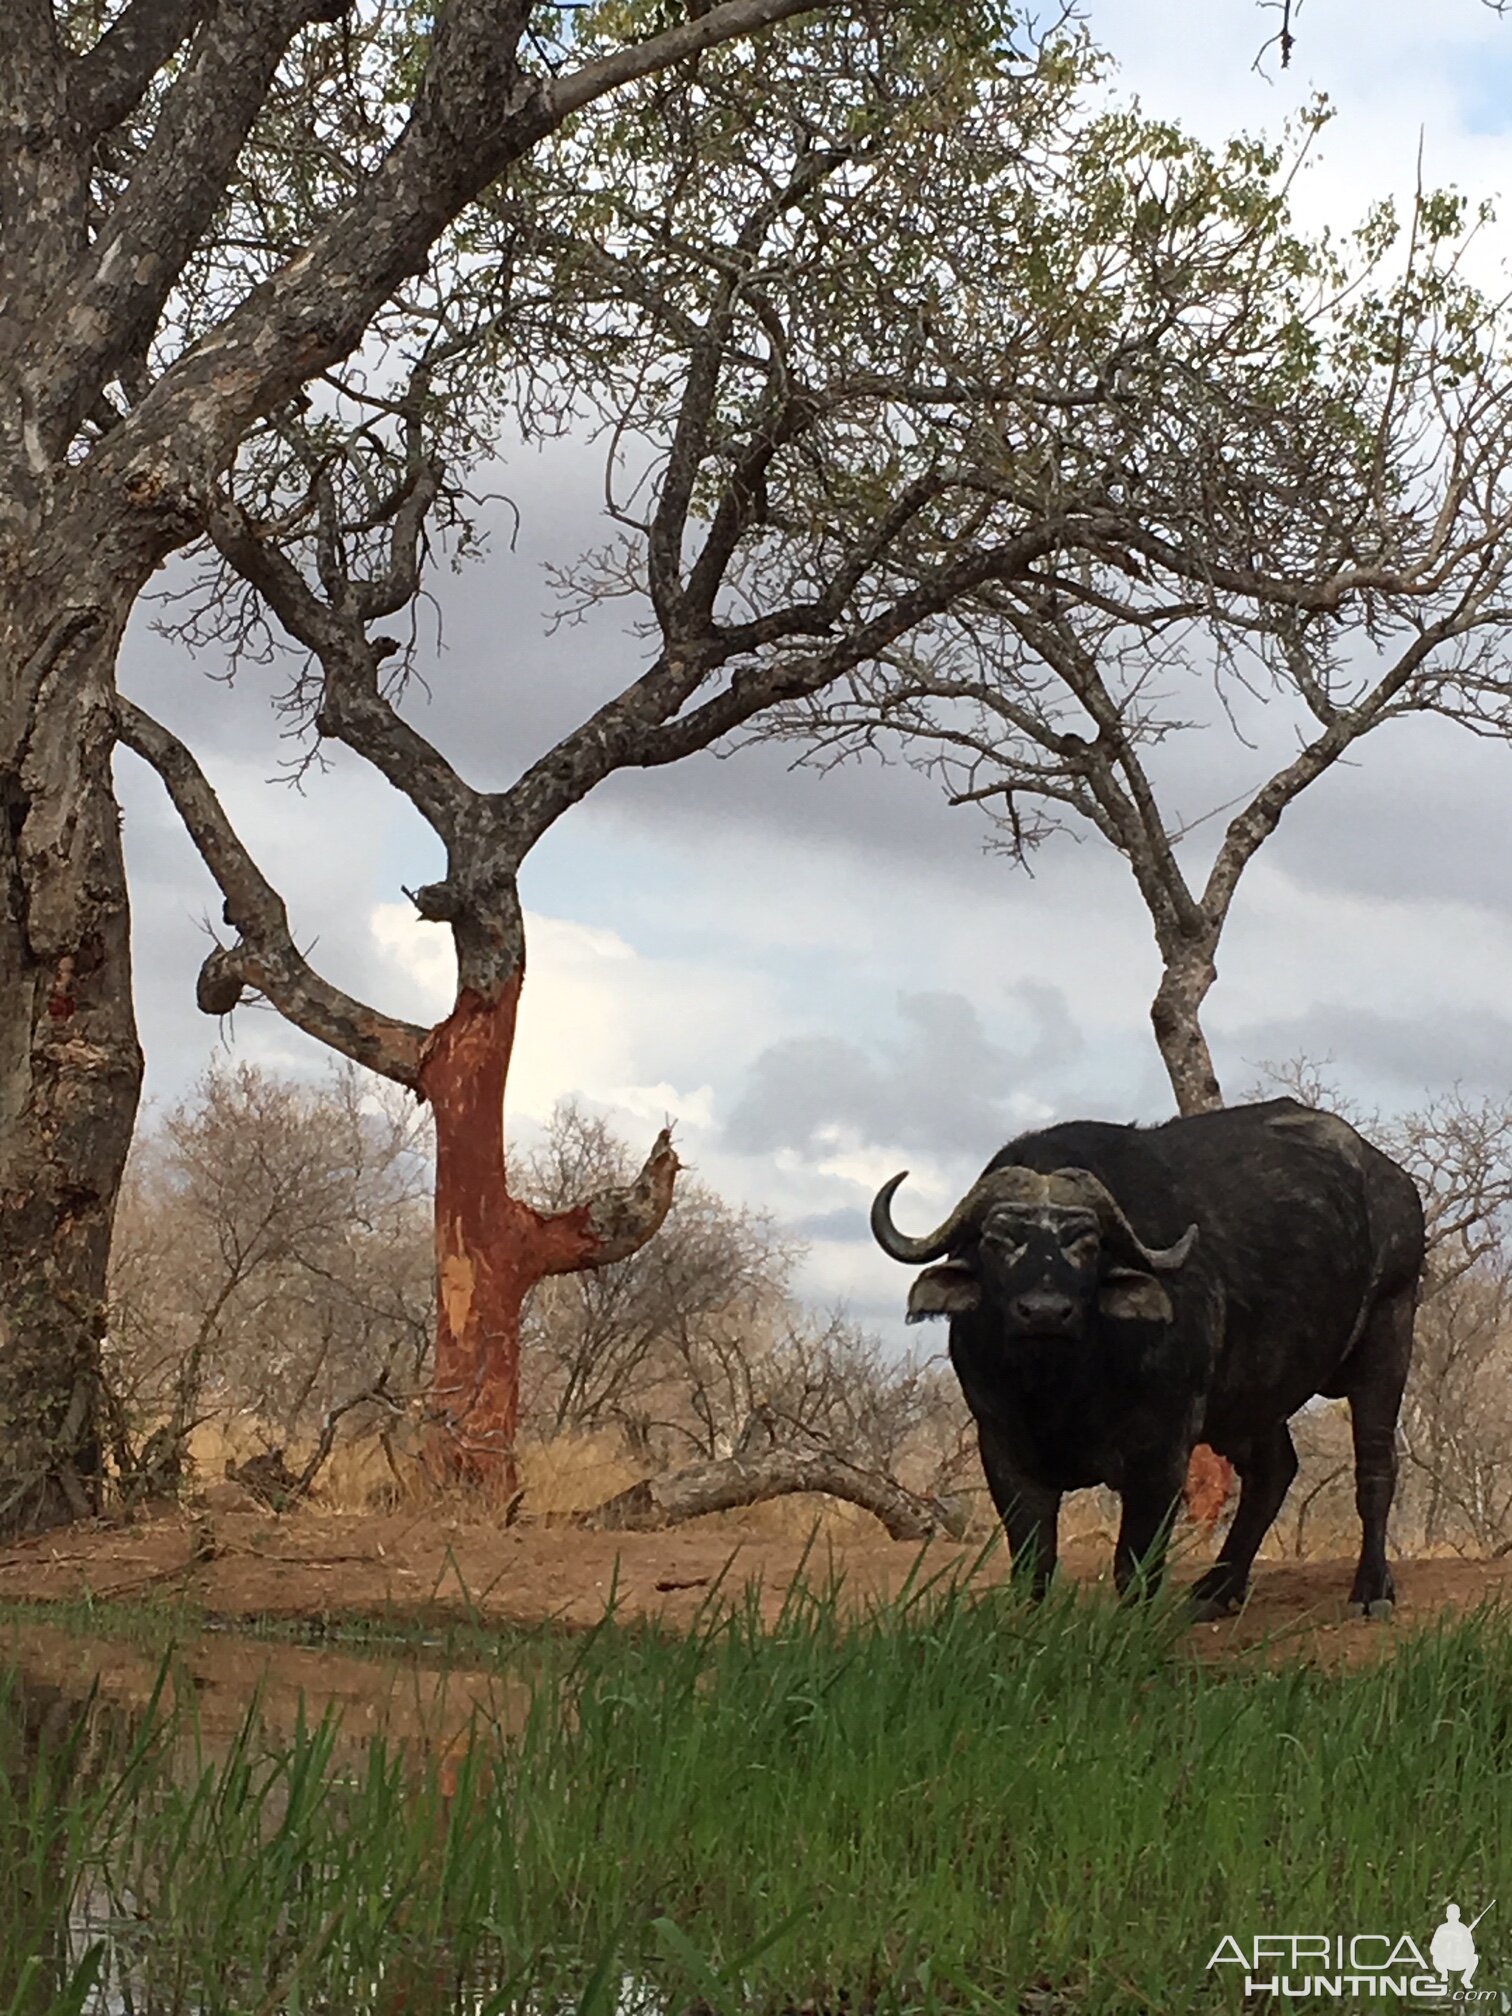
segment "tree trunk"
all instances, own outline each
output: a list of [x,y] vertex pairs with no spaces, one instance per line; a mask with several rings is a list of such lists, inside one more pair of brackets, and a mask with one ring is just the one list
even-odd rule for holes
[[491,1000],[463,988],[451,1015],[433,1031],[420,1071],[419,1089],[431,1104],[436,1128],[435,1213],[437,1320],[432,1396],[434,1417],[443,1434],[436,1450],[444,1468],[460,1480],[487,1485],[508,1496],[517,1488],[515,1445],[518,1424],[520,1318],[525,1295],[545,1271],[535,1268],[526,1222],[531,1215],[508,1195],[504,1149],[503,1099],[514,1035],[519,989],[518,978]]
[[102,1487],[101,1348],[112,1220],[137,1109],[142,1067],[132,1005],[128,909],[118,812],[111,780],[114,659],[130,598],[120,600],[118,614],[43,592],[13,554],[4,570],[13,599],[0,587],[0,1009],[0,1541],[96,1512]]
[[320,978],[296,947],[282,900],[258,871],[189,750],[162,725],[123,700],[118,709],[120,738],[157,770],[225,898],[225,916],[238,938],[213,950],[201,969],[196,997],[206,1013],[227,1014],[249,993],[262,995],[311,1036],[411,1090],[432,1106],[436,1132],[435,1225],[437,1330],[432,1393],[435,1467],[449,1477],[485,1486],[503,1498],[515,1494],[521,1311],[527,1293],[546,1276],[609,1265],[636,1252],[660,1228],[671,1203],[679,1163],[665,1128],[635,1181],[547,1216],[516,1200],[509,1191],[505,1158],[504,1099],[525,965],[524,925],[513,873],[490,863],[518,838],[491,810],[465,838],[484,864],[412,893],[421,918],[451,924],[459,974],[456,1005],[444,1021],[429,1031],[378,1013]]
[[[1192,1115],[1221,1109],[1224,1100],[1200,1019],[1201,1008],[1216,979],[1216,966],[1211,950],[1167,955],[1163,946],[1164,967],[1161,982],[1151,1006],[1151,1022],[1180,1114]],[[1184,1490],[1187,1512],[1207,1534],[1214,1530],[1232,1493],[1235,1475],[1232,1464],[1202,1443],[1193,1450]]]
[[588,1512],[570,1515],[570,1523],[610,1530],[656,1530],[713,1512],[740,1508],[785,1495],[817,1492],[855,1504],[876,1515],[893,1539],[919,1542],[939,1533],[958,1539],[964,1536],[966,1516],[939,1500],[923,1500],[886,1477],[857,1469],[830,1452],[773,1449],[748,1457],[733,1457],[692,1465],[666,1477],[643,1480]]
[[519,1419],[519,1349],[522,1307],[529,1291],[547,1276],[608,1264],[637,1250],[659,1227],[669,1208],[678,1162],[664,1131],[636,1183],[556,1214],[543,1215],[509,1195],[505,1157],[504,1097],[523,973],[522,966],[489,993],[464,985],[451,1015],[430,1034],[420,1063],[416,1089],[432,1104],[436,1133],[435,1224],[437,1279],[437,1325],[432,1396],[438,1466],[444,1473],[506,1499],[518,1490],[515,1446]]
[[1335,1466],[1313,1485],[1302,1497],[1297,1507],[1293,1544],[1293,1555],[1298,1560],[1304,1559],[1305,1529],[1307,1518],[1315,1502],[1324,1491],[1348,1471],[1348,1463]]
[[1162,979],[1151,1006],[1151,1018],[1158,1046],[1181,1114],[1188,1115],[1220,1109],[1224,1101],[1200,1019],[1201,1007],[1216,978],[1216,968],[1210,952],[1166,958]]

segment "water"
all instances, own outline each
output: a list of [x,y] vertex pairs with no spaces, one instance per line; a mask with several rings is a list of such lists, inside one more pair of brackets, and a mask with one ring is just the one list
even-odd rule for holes
[[[9,1926],[0,1926],[0,2011],[10,2016],[203,2016],[207,2004],[194,1993],[192,1957],[155,1951],[152,1916],[133,1887],[135,1805],[112,1809],[108,1789],[153,1746],[140,1804],[171,1786],[182,1802],[212,1797],[256,1803],[254,1826],[264,1842],[286,1824],[299,1781],[276,1765],[319,1730],[320,1797],[341,1801],[362,1779],[374,1737],[416,1777],[429,1770],[445,1801],[471,1742],[504,1743],[528,1710],[531,1686],[521,1674],[445,1665],[423,1657],[356,1653],[213,1634],[160,1653],[39,1623],[10,1627],[0,1641],[0,1768],[8,1793],[0,1849],[10,1858]],[[85,1809],[110,1812],[102,1837],[81,1844],[57,1818],[73,1803]],[[411,2006],[410,1994],[389,1995],[376,1969],[361,2006],[397,2011]],[[482,2010],[488,1993],[480,1987],[423,2006]],[[65,1993],[93,1954],[96,1977],[80,1999]],[[245,2006],[267,2016],[285,2005],[252,2000]],[[628,1990],[616,2000],[627,2016],[639,2005]]]
[[10,1626],[0,1638],[0,1666],[23,1695],[55,1697],[54,1720],[68,1701],[140,1715],[160,1693],[163,1707],[191,1711],[202,1754],[211,1761],[225,1754],[255,1702],[259,1722],[271,1736],[286,1737],[332,1708],[340,1718],[339,1751],[355,1757],[374,1735],[430,1753],[447,1754],[479,1717],[507,1729],[517,1728],[530,1700],[530,1685],[518,1675],[426,1658],[423,1651],[399,1657],[391,1648],[364,1652],[282,1643],[215,1631],[175,1647],[165,1669],[163,1653],[42,1623]]

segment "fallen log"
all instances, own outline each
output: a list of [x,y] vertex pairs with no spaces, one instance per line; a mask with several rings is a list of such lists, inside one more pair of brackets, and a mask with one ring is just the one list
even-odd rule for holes
[[876,1516],[893,1539],[919,1542],[936,1535],[963,1538],[969,1514],[966,1506],[936,1498],[922,1498],[878,1473],[862,1471],[824,1450],[771,1449],[701,1462],[665,1476],[648,1478],[618,1493],[594,1509],[569,1515],[569,1523],[606,1530],[646,1531],[662,1529],[708,1513],[737,1509],[786,1495],[818,1492],[857,1505]]

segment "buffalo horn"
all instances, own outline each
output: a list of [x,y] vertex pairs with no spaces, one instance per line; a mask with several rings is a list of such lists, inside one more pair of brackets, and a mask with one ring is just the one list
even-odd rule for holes
[[1150,1248],[1140,1239],[1116,1199],[1093,1173],[1083,1169],[1056,1170],[1050,1181],[1058,1190],[1052,1201],[1081,1203],[1096,1214],[1104,1237],[1124,1262],[1141,1266],[1156,1272],[1175,1271],[1185,1263],[1196,1241],[1199,1228],[1193,1223],[1176,1243],[1166,1248]]
[[945,1221],[930,1234],[915,1239],[898,1231],[892,1220],[890,1208],[893,1196],[909,1172],[901,1172],[882,1186],[872,1205],[870,1221],[875,1240],[890,1257],[911,1265],[924,1265],[946,1254],[961,1232],[995,1203],[1043,1203],[1048,1201],[1050,1178],[1022,1167],[1005,1167],[985,1173],[956,1205]]
[[1062,1169],[1049,1176],[1016,1165],[985,1172],[936,1229],[917,1239],[900,1232],[891,1219],[891,1200],[909,1172],[901,1172],[884,1184],[875,1197],[870,1214],[871,1229],[879,1245],[890,1257],[910,1265],[926,1265],[947,1253],[962,1232],[995,1205],[1004,1203],[1078,1205],[1094,1213],[1104,1236],[1122,1261],[1158,1272],[1173,1271],[1183,1265],[1198,1238],[1195,1224],[1170,1248],[1150,1248],[1139,1238],[1115,1198],[1095,1176],[1083,1169]]

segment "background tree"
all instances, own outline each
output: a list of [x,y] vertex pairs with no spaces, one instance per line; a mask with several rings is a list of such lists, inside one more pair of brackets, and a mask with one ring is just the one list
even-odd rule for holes
[[[1327,250],[1299,245],[1254,200],[1239,260],[1225,272],[1221,304],[1205,291],[1212,260],[1227,259],[1234,196],[1178,160],[1156,162],[1134,187],[1139,230],[1125,265],[1127,336],[1109,351],[1103,450],[1111,479],[1148,508],[1150,575],[1141,579],[1093,554],[1079,571],[1048,557],[1015,581],[986,583],[922,636],[880,655],[834,691],[784,713],[774,732],[803,738],[821,762],[870,749],[897,750],[942,781],[952,803],[986,810],[993,844],[1018,864],[1058,830],[1091,830],[1124,856],[1150,919],[1163,970],[1150,1018],[1180,1112],[1222,1104],[1202,1017],[1224,930],[1244,874],[1291,804],[1376,728],[1430,712],[1499,734],[1509,725],[1509,689],[1500,661],[1512,603],[1512,377],[1506,369],[1506,314],[1461,277],[1468,217],[1458,197],[1422,197],[1402,248],[1389,205],[1375,212],[1355,238],[1356,274]],[[1186,819],[1172,807],[1171,744],[1266,698],[1283,713],[1294,750],[1232,805]],[[1012,495],[1057,493],[1066,479],[1063,443],[1040,469],[1007,457],[984,481]],[[1200,334],[1180,361],[1148,361],[1203,300]],[[1188,555],[1208,560],[1173,577],[1170,544],[1178,532]],[[1007,368],[973,356],[974,371]]]
[[[528,1425],[539,1436],[614,1427],[644,1456],[669,1437],[690,1439],[715,1455],[720,1434],[738,1430],[755,1402],[750,1386],[753,1342],[788,1310],[795,1251],[766,1215],[734,1207],[701,1182],[684,1178],[658,1238],[616,1265],[543,1280],[527,1306],[522,1347]],[[568,1101],[558,1108],[543,1144],[520,1161],[519,1188],[531,1206],[551,1214],[584,1194],[624,1188],[635,1176],[629,1153],[605,1120]],[[735,1422],[712,1395],[721,1384],[726,1392],[741,1391]],[[659,1407],[658,1389],[675,1396]]]
[[1418,1525],[1421,1546],[1431,1553],[1449,1540],[1487,1554],[1512,1537],[1512,1181],[1512,1109],[1505,1098],[1472,1099],[1456,1090],[1378,1128],[1378,1139],[1415,1175],[1427,1206],[1428,1258],[1416,1329],[1414,1359],[1399,1431],[1407,1468],[1407,1516]]
[[[343,1491],[362,1481],[374,1435],[400,1488],[423,1412],[433,1334],[427,1115],[348,1066],[314,1086],[248,1066],[210,1070],[187,1097],[143,1129],[127,1170],[112,1257],[110,1326],[105,1356],[112,1452],[123,1499],[175,1495],[204,1480],[206,1458],[252,1448],[256,1479],[291,1497],[315,1485],[339,1438],[356,1458],[336,1481]],[[929,1501],[963,1482],[966,1421],[955,1382],[937,1359],[897,1358],[845,1316],[807,1310],[789,1281],[798,1252],[770,1223],[694,1181],[680,1184],[661,1237],[612,1267],[544,1282],[528,1302],[522,1340],[525,1437],[539,1446],[608,1434],[646,1476],[669,1479],[686,1500],[690,1464],[729,1506],[790,1490],[832,1488],[914,1531],[934,1523]],[[623,1183],[634,1159],[603,1119],[567,1102],[520,1167],[521,1189],[538,1206]]]
[[[705,1184],[684,1177],[658,1238],[616,1266],[544,1281],[527,1304],[522,1339],[523,1422],[534,1437],[613,1428],[638,1459],[660,1467],[729,1460],[741,1449],[777,1445],[836,1456],[850,1466],[933,1493],[958,1484],[956,1453],[967,1419],[954,1381],[936,1352],[927,1359],[892,1354],[842,1312],[814,1312],[795,1296],[791,1277],[801,1252],[766,1215],[733,1206]],[[543,1144],[520,1161],[521,1192],[540,1208],[554,1208],[561,1199],[622,1185],[634,1173],[628,1149],[603,1119],[568,1101],[558,1108]]]
[[428,1367],[433,1317],[428,1154],[414,1106],[378,1105],[351,1066],[313,1088],[246,1066],[211,1069],[190,1094],[142,1134],[128,1166],[113,1249],[105,1365],[117,1472],[126,1491],[173,1493],[182,1479],[187,1438],[199,1423],[247,1421],[273,1447],[308,1439],[331,1410],[392,1381],[396,1399],[422,1385]]
[[[1266,1086],[1341,1113],[1412,1173],[1426,1204],[1427,1256],[1416,1324],[1414,1358],[1397,1433],[1404,1461],[1395,1523],[1425,1553],[1449,1547],[1493,1555],[1512,1541],[1512,1289],[1512,1108],[1504,1097],[1471,1098],[1457,1089],[1396,1117],[1362,1113],[1333,1083],[1325,1066],[1304,1057],[1266,1068]],[[1352,1497],[1347,1431],[1337,1408],[1318,1408],[1298,1418],[1300,1471],[1293,1498],[1295,1551],[1301,1552],[1307,1520],[1325,1524],[1335,1512],[1346,1513]]]
[[0,888],[0,1532],[42,1526],[95,1508],[101,1474],[99,1348],[111,1223],[142,1074],[131,1004],[126,893],[110,771],[116,649],[139,594],[166,557],[202,535],[221,482],[251,433],[364,344],[398,344],[427,319],[430,264],[466,259],[456,220],[562,122],[626,80],[823,4],[823,0],[725,0],[695,9],[594,8],[591,53],[577,45],[581,8],[519,0],[373,0],[119,0],[13,0],[0,46]]
[[[676,1161],[664,1138],[634,1182],[600,1205],[542,1215],[510,1188],[501,1110],[525,959],[517,874],[553,821],[616,770],[674,762],[770,709],[934,659],[952,635],[1009,651],[1015,609],[1130,610],[1156,635],[1179,621],[1284,639],[1300,653],[1353,603],[1410,614],[1435,579],[1423,556],[1381,549],[1412,446],[1395,431],[1399,397],[1362,366],[1365,317],[1408,367],[1432,341],[1436,308],[1369,292],[1384,234],[1367,239],[1356,274],[1291,229],[1280,157],[1244,142],[1216,154],[1129,113],[1087,110],[1101,60],[1074,32],[1015,49],[998,10],[918,8],[822,19],[772,38],[760,78],[716,50],[561,129],[498,203],[472,216],[468,261],[433,317],[434,333],[401,370],[330,375],[318,408],[277,412],[207,508],[221,589],[198,629],[246,658],[281,632],[303,655],[285,699],[297,719],[357,751],[411,800],[444,845],[445,877],[413,892],[420,917],[451,929],[459,979],[452,1013],[426,1032],[335,993],[297,952],[283,905],[236,837],[189,750],[135,707],[122,707],[122,738],[158,768],[224,895],[234,938],[205,962],[199,1001],[217,1013],[258,992],[307,1032],[429,1099],[437,1119],[438,1409],[450,1412],[459,1467],[507,1483],[517,1418],[519,1309],[535,1282],[622,1259],[666,1216]],[[609,544],[560,574],[567,608],[632,597],[643,634],[609,699],[502,791],[478,790],[422,731],[403,695],[404,650],[378,630],[419,592],[433,527],[465,522],[456,408],[435,389],[447,372],[507,388],[516,429],[596,423],[605,430]],[[542,372],[511,338],[550,328],[561,364]]]

